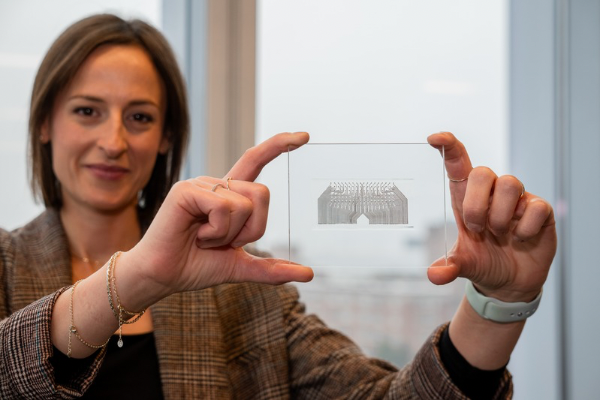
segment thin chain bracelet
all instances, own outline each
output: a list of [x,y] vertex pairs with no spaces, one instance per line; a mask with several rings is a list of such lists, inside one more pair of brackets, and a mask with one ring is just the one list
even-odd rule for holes
[[120,256],[122,252],[118,250],[111,258],[107,270],[107,293],[110,307],[116,319],[118,320],[119,316],[117,311],[114,306],[112,294],[113,290],[115,295],[117,305],[117,309],[130,316],[134,316],[139,315],[136,319],[129,321],[124,321],[125,324],[130,324],[136,322],[144,313],[147,310],[145,309],[139,312],[130,312],[125,309],[120,305],[120,301],[117,290],[116,281],[114,274],[114,270],[116,265],[116,259]]
[[120,252],[116,252],[111,256],[108,267],[107,266],[106,286],[109,304],[112,311],[117,321],[119,318],[118,314],[113,305],[111,285],[111,279],[112,271],[116,262],[117,257],[122,253]]
[[[139,320],[145,312],[147,310],[145,309],[139,312],[132,312],[128,311],[122,307],[118,294],[117,289],[115,274],[116,261],[122,252],[118,251],[111,257],[107,271],[107,286],[108,298],[111,309],[118,321],[119,325],[119,339],[117,343],[119,348],[123,346],[122,333],[122,328],[123,324],[132,324]],[[136,317],[128,321],[123,319],[123,314],[131,315]],[[114,306],[112,294],[113,290],[115,295],[117,311]]]
[[73,333],[84,345],[91,348],[96,349],[104,348],[110,341],[110,336],[104,344],[100,345],[94,345],[89,343],[82,338],[74,324],[73,300],[74,296],[75,288],[82,280],[78,280],[72,287],[71,290],[69,310],[70,314],[71,322],[69,329],[68,342],[68,349],[67,356],[71,359],[72,347],[72,343],[71,338]]
[[132,312],[128,311],[121,306],[120,299],[118,295],[116,280],[115,275],[116,258],[120,257],[121,252],[116,252],[115,262],[112,269],[112,287],[114,291],[115,297],[120,311],[130,316],[138,316],[134,319],[129,321],[124,321],[125,324],[130,324],[135,322],[146,312],[146,308],[139,312]]

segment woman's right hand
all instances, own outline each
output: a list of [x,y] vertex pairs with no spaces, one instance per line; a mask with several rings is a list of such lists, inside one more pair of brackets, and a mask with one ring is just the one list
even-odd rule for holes
[[131,268],[130,272],[150,285],[150,291],[156,295],[155,301],[172,293],[205,288],[228,282],[255,282],[277,284],[292,281],[310,281],[314,275],[311,269],[285,260],[259,258],[245,252],[241,247],[257,240],[264,234],[268,215],[269,191],[267,186],[246,180],[253,180],[267,163],[289,148],[297,148],[308,141],[308,134],[280,134],[247,151],[230,173],[234,173],[243,180],[225,180],[208,177],[201,177],[180,182],[173,186],[144,237],[133,249],[122,255],[121,262]]

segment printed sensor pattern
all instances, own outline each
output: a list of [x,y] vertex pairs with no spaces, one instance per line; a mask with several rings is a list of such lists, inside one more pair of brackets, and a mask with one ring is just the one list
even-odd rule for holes
[[368,219],[369,224],[408,224],[408,199],[397,187],[394,183],[386,182],[332,182],[318,198],[318,224],[357,224],[357,220],[363,215]]

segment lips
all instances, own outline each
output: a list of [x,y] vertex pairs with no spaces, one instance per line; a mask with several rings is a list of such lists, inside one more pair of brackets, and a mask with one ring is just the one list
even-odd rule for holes
[[121,178],[128,173],[129,173],[129,169],[123,167],[107,165],[103,164],[91,164],[86,166],[92,173],[95,176],[100,179],[107,180],[117,180]]

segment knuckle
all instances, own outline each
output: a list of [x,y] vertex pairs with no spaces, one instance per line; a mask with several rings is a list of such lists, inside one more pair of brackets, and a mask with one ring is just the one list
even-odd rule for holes
[[234,214],[240,216],[244,216],[246,219],[248,215],[252,213],[253,208],[253,204],[251,200],[245,196],[239,195],[232,198],[231,202],[228,202],[228,211]]
[[512,175],[503,175],[497,179],[496,188],[505,191],[516,191],[520,193],[522,186],[521,181]]
[[174,184],[171,189],[172,192],[176,193],[180,193],[188,191],[194,187],[195,186],[192,180],[182,180],[184,181],[179,181]]
[[260,168],[264,167],[268,161],[264,159],[264,154],[265,146],[261,147],[261,143],[248,149],[244,153],[243,158],[247,161],[254,165],[258,166]]
[[534,209],[538,209],[541,212],[550,213],[552,210],[552,206],[547,201],[543,199],[538,197],[530,201],[530,207],[531,205]]
[[257,154],[259,150],[257,147],[258,146],[255,146],[251,147],[244,151],[243,158],[253,161],[257,159]]
[[549,203],[543,200],[539,199],[539,200],[531,202],[528,206],[532,215],[535,218],[542,221],[546,219],[550,214],[552,212],[552,208]]
[[484,166],[478,166],[473,169],[470,174],[469,178],[472,179],[484,179],[482,180],[493,178],[493,179],[497,178],[497,176],[494,172],[493,170],[488,167]]
[[174,184],[171,189],[171,191],[177,191],[181,190],[186,187],[190,184],[187,180],[183,181],[179,181]]
[[270,192],[269,188],[265,185],[260,183],[254,183],[254,188],[257,198],[262,201],[267,200],[267,202],[270,197]]
[[208,182],[207,179],[209,177],[203,176],[198,176],[186,180],[185,182],[189,182],[188,183],[197,185],[206,183]]

